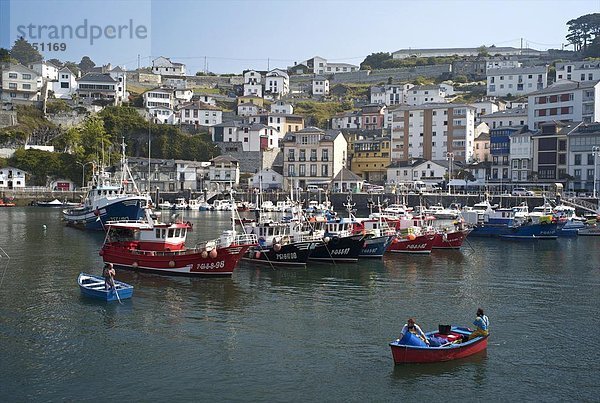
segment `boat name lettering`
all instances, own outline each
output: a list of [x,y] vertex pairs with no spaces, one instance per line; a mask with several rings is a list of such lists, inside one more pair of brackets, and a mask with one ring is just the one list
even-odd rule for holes
[[345,248],[343,249],[335,249],[331,251],[331,254],[334,255],[345,255],[349,254],[350,250],[350,248]]
[[375,253],[377,252],[377,248],[371,248],[369,249],[363,249],[362,253],[365,254]]
[[297,254],[294,252],[289,252],[291,253],[277,254],[276,255],[276,259],[279,260],[288,260],[297,259]]
[[219,261],[217,262],[205,263],[201,263],[197,264],[197,270],[210,270],[224,268],[225,266],[225,261]]
[[425,243],[421,244],[417,244],[407,245],[406,248],[409,249],[425,249],[427,245],[428,244]]

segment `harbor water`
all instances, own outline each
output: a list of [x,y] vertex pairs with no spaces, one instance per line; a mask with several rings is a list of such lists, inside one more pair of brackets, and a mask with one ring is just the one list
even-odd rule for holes
[[[94,301],[81,297],[76,280],[79,273],[101,274],[102,261],[98,253],[104,235],[64,227],[58,210],[30,207],[0,209],[0,246],[11,258],[0,258],[0,401],[42,401],[156,400],[161,401],[384,401],[437,400],[598,401],[600,394],[600,357],[597,339],[600,332],[600,237],[562,238],[550,241],[509,241],[469,238],[460,251],[435,251],[430,255],[386,255],[383,260],[362,260],[357,264],[311,264],[305,269],[275,269],[242,262],[231,277],[209,278],[168,277],[127,271],[117,271],[117,279],[135,286],[133,298],[120,304]],[[413,315],[424,330],[437,329],[439,324],[470,325],[480,305],[491,320],[491,335],[487,352],[461,360],[436,364],[394,365],[388,343],[397,337],[407,318]],[[187,245],[215,236],[231,224],[229,212],[186,212],[183,218],[195,224]]]

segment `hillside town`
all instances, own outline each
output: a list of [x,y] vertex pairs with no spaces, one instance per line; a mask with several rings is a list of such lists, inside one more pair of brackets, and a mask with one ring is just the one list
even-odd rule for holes
[[[52,129],[37,126],[18,141],[4,134],[1,148],[0,189],[26,188],[33,173],[9,164],[18,149],[61,152],[55,140],[106,108],[132,108],[151,125],[168,126],[188,136],[205,135],[216,148],[210,158],[167,158],[147,152],[134,155],[129,162],[142,190],[180,191],[184,189],[222,191],[232,188],[286,189],[316,187],[334,192],[360,192],[399,184],[423,183],[429,188],[491,187],[500,190],[560,183],[566,191],[596,196],[597,157],[600,151],[600,61],[583,58],[579,52],[491,46],[486,47],[435,49],[401,49],[388,54],[389,60],[399,63],[415,60],[428,60],[427,64],[390,68],[368,67],[369,57],[360,65],[332,62],[317,56],[267,70],[250,69],[227,75],[188,71],[186,64],[164,55],[153,59],[150,66],[133,69],[109,64],[97,67],[88,57],[84,65],[50,60],[37,60],[25,65],[11,58],[1,64],[0,111],[0,133],[9,133],[22,122],[21,109],[24,105],[38,108]],[[39,185],[68,191],[85,185],[85,160],[77,160],[81,176],[63,177],[49,174]],[[108,133],[116,138],[128,133]],[[149,125],[148,141],[152,141],[152,130]]]

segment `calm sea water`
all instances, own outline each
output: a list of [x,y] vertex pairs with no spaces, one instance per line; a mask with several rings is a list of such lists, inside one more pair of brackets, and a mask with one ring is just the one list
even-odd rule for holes
[[[96,302],[80,296],[76,281],[79,272],[100,273],[101,261],[98,251],[104,236],[64,227],[57,210],[30,207],[0,210],[1,246],[11,257],[0,259],[4,276],[0,291],[0,401],[85,400],[310,401],[396,401],[438,399],[494,400],[599,401],[600,357],[598,346],[600,307],[600,239],[586,238],[528,242],[471,239],[462,251],[434,251],[431,256],[393,255],[381,261],[362,261],[358,264],[314,265],[302,270],[259,268],[243,263],[230,278],[175,278],[120,271],[116,277],[135,286],[134,298],[121,304]],[[388,344],[399,332],[407,317],[414,316],[427,331],[442,323],[470,325],[477,307],[482,306],[490,317],[492,334],[487,353],[443,364],[394,366]],[[187,213],[195,226],[190,243],[217,234],[230,223],[228,213]]]

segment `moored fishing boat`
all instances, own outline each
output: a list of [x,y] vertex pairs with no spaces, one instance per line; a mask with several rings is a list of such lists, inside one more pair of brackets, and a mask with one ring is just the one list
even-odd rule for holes
[[447,339],[449,342],[439,347],[430,347],[426,345],[417,345],[401,344],[401,340],[396,340],[389,343],[392,353],[393,359],[395,364],[413,363],[428,363],[448,361],[467,357],[485,350],[487,347],[487,341],[489,336],[480,336],[464,342],[457,342],[464,337],[468,337],[472,333],[469,329],[460,327],[452,326],[448,335],[437,332],[430,332],[426,333],[426,337],[439,337]]
[[239,235],[234,229],[225,231],[218,239],[202,242],[189,249],[185,244],[187,233],[190,228],[189,224],[179,221],[166,223],[158,221],[147,209],[145,220],[125,220],[109,222],[105,225],[108,229],[104,244],[100,252],[104,262],[111,263],[117,268],[130,269],[170,275],[231,275],[242,257],[250,247],[257,244],[256,235]]
[[429,254],[431,253],[435,237],[433,234],[421,234],[417,235],[413,233],[410,233],[406,235],[398,235],[390,244],[387,249],[388,252],[397,253]]
[[104,278],[101,276],[92,275],[83,273],[80,273],[78,277],[78,283],[81,294],[89,297],[106,301],[112,301],[132,298],[134,287],[123,282],[115,280],[115,288],[106,288]]
[[[121,178],[119,182],[115,184],[111,180],[110,174],[101,167],[94,166],[94,171],[92,185],[84,199],[82,204],[76,207],[63,210],[63,218],[67,225],[89,230],[103,230],[106,222],[117,220],[137,220],[144,217],[144,210],[151,202],[150,196],[140,193],[129,170],[123,144]],[[134,192],[130,193],[125,190],[124,185],[130,181],[133,185]]]
[[245,227],[246,233],[253,234],[258,238],[258,245],[251,247],[244,256],[244,260],[251,261],[255,263],[277,266],[281,266],[300,267],[305,266],[311,253],[317,245],[322,244],[320,239],[306,237],[303,239],[296,239],[290,235],[290,224],[270,221],[257,222]]
[[435,232],[435,235],[432,248],[435,249],[460,249],[464,241],[472,230],[470,228],[454,229],[449,230],[444,228],[439,230]]

